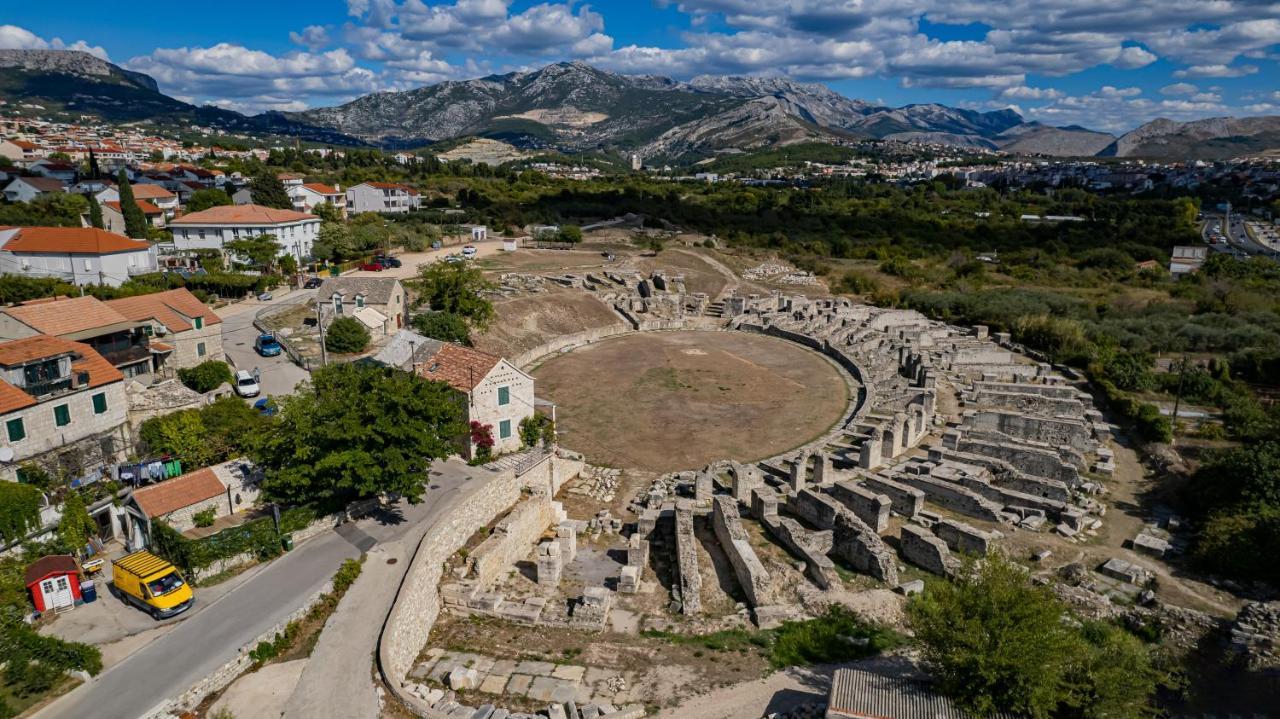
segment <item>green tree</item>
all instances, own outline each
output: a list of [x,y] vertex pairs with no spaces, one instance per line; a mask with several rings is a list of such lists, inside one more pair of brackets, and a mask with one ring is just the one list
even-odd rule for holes
[[87,198],[89,209],[90,224],[93,228],[104,229],[105,225],[102,213],[101,207],[94,196],[90,194]]
[[341,222],[341,217],[339,209],[332,204],[326,201],[317,205],[312,208],[312,214],[319,216],[323,222]]
[[469,329],[466,319],[459,315],[447,312],[426,312],[415,315],[411,320],[411,324],[416,331],[427,337],[446,342],[452,342],[470,346]]
[[125,233],[129,238],[143,239],[147,238],[148,224],[146,218],[136,201],[131,185],[128,180],[126,172],[122,167],[118,174],[117,180],[120,206],[125,225]]
[[282,182],[270,168],[263,166],[259,171],[253,174],[250,180],[250,191],[253,204],[279,209],[293,209],[293,204]]
[[466,432],[459,395],[445,383],[426,381],[400,370],[373,365],[346,363],[318,369],[296,394],[282,399],[277,420],[259,435],[251,455],[265,469],[263,491],[271,500],[294,503],[352,500],[385,492],[397,492],[416,502],[421,500],[431,463],[456,452],[456,440]]
[[7,544],[22,540],[28,533],[40,526],[40,510],[42,495],[40,489],[32,485],[9,482],[0,482],[0,538]]
[[232,372],[228,364],[220,360],[209,360],[189,368],[179,368],[178,377],[183,384],[192,390],[203,394],[211,391],[225,383],[230,384],[233,379]]
[[63,502],[62,515],[58,528],[58,535],[64,545],[78,554],[84,549],[91,537],[96,535],[96,524],[87,511],[83,499],[77,491],[71,491]]
[[322,222],[317,241],[313,244],[312,253],[316,258],[336,261],[350,258],[359,254],[355,249],[355,243],[349,226],[339,222]]
[[559,230],[557,238],[560,242],[575,244],[581,243],[583,239],[583,234],[581,228],[576,225],[562,225]]
[[210,465],[216,456],[215,449],[207,440],[207,431],[198,410],[185,410],[170,414],[152,418],[143,422],[139,429],[139,436],[152,453],[169,454],[177,457],[189,466],[200,467]]
[[283,253],[276,259],[281,273],[287,277],[295,275],[298,271],[298,264],[297,259],[291,254],[287,253]]
[[233,204],[233,200],[224,190],[216,188],[208,188],[195,191],[191,195],[187,203],[187,211],[193,213],[209,209],[218,206],[227,206]]
[[331,352],[350,354],[363,351],[368,345],[371,339],[370,333],[363,323],[353,317],[345,316],[334,319],[325,332],[325,347]]
[[268,234],[263,234],[258,236],[235,239],[224,243],[224,247],[239,256],[247,259],[254,265],[262,268],[266,271],[270,271],[281,249],[274,235]]
[[428,305],[433,311],[450,313],[464,318],[474,328],[482,331],[488,327],[495,315],[493,305],[483,294],[492,287],[477,267],[464,263],[438,262],[420,266],[418,277],[414,281],[420,293],[420,300]]

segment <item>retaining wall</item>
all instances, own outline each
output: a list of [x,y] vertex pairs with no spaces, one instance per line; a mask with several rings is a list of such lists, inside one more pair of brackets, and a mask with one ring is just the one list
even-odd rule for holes
[[713,500],[712,525],[716,537],[734,569],[735,574],[746,595],[748,605],[753,608],[766,603],[770,582],[770,576],[751,546],[748,535],[742,526],[736,501],[726,495],[718,495]]

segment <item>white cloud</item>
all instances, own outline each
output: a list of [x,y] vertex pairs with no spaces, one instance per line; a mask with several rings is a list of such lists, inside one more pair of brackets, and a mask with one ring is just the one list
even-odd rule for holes
[[295,44],[306,47],[313,52],[315,52],[329,45],[331,41],[326,27],[318,25],[312,25],[305,28],[300,32],[292,31],[289,34],[290,41]]
[[1199,88],[1195,85],[1190,83],[1181,82],[1164,86],[1160,89],[1160,93],[1166,95],[1191,95],[1199,92]]
[[82,39],[69,44],[56,37],[48,41],[26,29],[15,25],[0,25],[0,49],[46,49],[84,51],[103,60],[111,61],[105,49],[100,46],[92,46]]
[[1056,99],[1063,96],[1063,93],[1053,88],[1035,88],[1024,86],[1007,87],[999,92],[998,97],[1004,99],[1044,100],[1051,99]]
[[1182,70],[1175,71],[1173,75],[1177,78],[1211,77],[1224,78],[1233,78],[1256,74],[1260,69],[1255,65],[1228,66],[1223,64],[1213,64],[1209,65],[1195,65]]

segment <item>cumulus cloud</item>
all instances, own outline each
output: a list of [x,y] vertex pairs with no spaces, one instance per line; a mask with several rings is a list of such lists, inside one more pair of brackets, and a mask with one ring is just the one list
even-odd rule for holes
[[320,50],[329,45],[331,41],[326,27],[318,25],[313,25],[305,27],[301,32],[291,31],[288,36],[293,43],[307,48],[313,52]]
[[103,60],[111,61],[104,47],[90,45],[82,39],[68,44],[60,38],[55,37],[47,41],[28,30],[17,25],[0,25],[0,49],[46,49],[84,51]]
[[1233,78],[1256,74],[1260,69],[1254,65],[1229,66],[1222,64],[1211,64],[1209,65],[1196,65],[1173,72],[1174,77],[1179,78],[1209,77],[1226,78]]
[[1160,93],[1166,95],[1191,95],[1196,93],[1200,90],[1196,85],[1184,82],[1170,84],[1160,88]]
[[1044,100],[1056,99],[1063,96],[1063,93],[1053,88],[1035,88],[1024,86],[1006,87],[998,93],[998,98],[1003,99]]

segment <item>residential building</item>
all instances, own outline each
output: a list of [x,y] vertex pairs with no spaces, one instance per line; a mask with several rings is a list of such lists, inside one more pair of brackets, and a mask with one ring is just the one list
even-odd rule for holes
[[217,249],[226,252],[226,242],[268,234],[272,235],[283,251],[293,255],[300,263],[310,257],[313,245],[317,238],[321,221],[315,215],[289,210],[276,209],[254,204],[215,207],[176,218],[169,225],[174,237],[174,245],[178,250]]
[[29,171],[40,176],[59,180],[65,184],[76,182],[80,169],[74,164],[55,160],[43,159],[29,165]]
[[[424,337],[408,330],[402,330],[371,360],[410,371],[427,380],[444,382],[461,395],[464,403],[466,423],[474,421],[489,426],[494,442],[493,453],[498,454],[521,450],[520,422],[535,413],[534,378],[503,358],[477,350]],[[464,456],[474,458],[475,450],[469,435],[462,439]]]
[[[148,202],[164,212],[166,219],[171,219],[179,206],[178,196],[164,187],[160,184],[138,183],[131,187],[136,200]],[[94,195],[100,204],[120,200],[118,188],[111,186]]]
[[403,184],[376,182],[366,182],[349,188],[346,192],[346,202],[348,214],[352,215],[365,212],[388,213],[402,213],[417,209],[420,201],[419,192]]
[[56,179],[44,177],[16,177],[4,189],[5,199],[11,202],[30,202],[42,195],[66,192],[64,182]]
[[1171,276],[1175,279],[1198,271],[1207,259],[1209,250],[1208,246],[1175,246],[1172,250],[1169,270]]
[[287,190],[302,185],[306,177],[302,174],[285,172],[277,174],[277,178]]
[[15,163],[28,163],[46,155],[45,149],[33,143],[24,140],[4,139],[0,141],[0,155],[9,159]]
[[317,301],[321,303],[322,313],[326,323],[339,316],[354,316],[369,328],[374,335],[390,335],[403,328],[406,322],[406,297],[404,287],[397,279],[378,277],[336,277],[325,280],[317,290]]
[[171,369],[189,368],[208,360],[225,360],[221,331],[221,318],[210,308],[184,287],[172,290],[111,300],[104,303],[110,309],[131,320],[148,322],[143,330],[150,338],[149,345],[153,351],[170,349],[172,353],[164,364]]
[[[158,271],[154,247],[147,242],[130,239],[120,234],[94,228],[27,227],[23,228],[0,228],[0,274],[13,274],[31,277],[57,277],[78,285],[102,284],[118,287],[134,275]],[[107,214],[104,208],[104,221]]]
[[146,330],[149,326],[148,321],[128,319],[93,296],[73,297],[60,297],[35,300],[0,309],[0,340],[20,339],[40,335],[48,335],[64,340],[84,343],[104,358],[127,378],[149,385],[156,375],[166,376],[172,372],[165,366],[172,349],[164,346],[152,348]]
[[331,186],[320,183],[300,183],[288,187],[287,191],[293,202],[294,209],[300,212],[309,213],[319,204],[328,203],[336,209],[341,217],[346,217],[346,195],[339,186]]
[[[126,225],[120,201],[109,201],[101,204],[104,227],[109,232],[126,235]],[[158,207],[147,201],[138,199],[134,201],[142,212],[149,226],[161,228],[165,226],[165,212]]]
[[55,474],[76,477],[125,457],[130,444],[126,423],[127,407],[124,375],[102,356],[86,344],[46,335],[35,335],[0,343],[0,446],[8,449],[0,463],[0,479],[15,480],[17,467],[32,461]]
[[152,520],[162,520],[178,531],[187,532],[195,529],[195,514],[211,510],[215,520],[250,508],[258,499],[261,473],[246,460],[238,459],[201,469],[161,482],[132,490],[123,502],[128,524],[127,531],[128,545],[135,549],[145,548],[149,543]]

